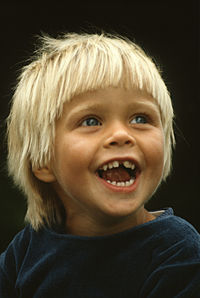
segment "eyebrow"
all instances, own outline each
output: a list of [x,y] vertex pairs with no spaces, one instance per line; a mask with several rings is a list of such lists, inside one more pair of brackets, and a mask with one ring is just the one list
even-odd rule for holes
[[81,105],[74,108],[72,112],[72,114],[75,114],[83,112],[97,112],[97,111],[107,109],[100,103],[90,103],[92,104],[88,104],[86,107],[85,105],[81,106]]
[[140,100],[140,101],[132,103],[129,106],[129,108],[135,108],[144,107],[144,108],[146,107],[151,109],[157,112],[158,112],[160,111],[159,107],[157,103],[149,100]]
[[[89,103],[85,106],[86,105],[80,106],[82,105],[75,107],[72,112],[73,113],[67,114],[70,116],[75,114],[91,112],[93,113],[106,110],[108,109],[100,102],[91,102],[93,103]],[[127,108],[131,110],[142,108],[147,108],[152,110],[157,113],[160,112],[158,105],[154,102],[150,100],[142,100],[141,98],[141,100],[127,104]]]

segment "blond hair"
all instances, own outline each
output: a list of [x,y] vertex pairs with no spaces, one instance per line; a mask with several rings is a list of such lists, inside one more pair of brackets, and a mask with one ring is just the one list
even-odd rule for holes
[[56,223],[61,223],[63,217],[61,204],[50,184],[37,180],[32,171],[33,166],[40,168],[50,163],[53,153],[55,134],[55,121],[61,116],[64,103],[71,100],[75,96],[90,90],[109,87],[137,88],[145,90],[155,98],[160,109],[161,117],[165,138],[165,155],[163,179],[167,177],[171,168],[171,158],[174,141],[173,126],[173,109],[168,91],[157,68],[151,58],[147,56],[139,46],[127,39],[119,36],[106,34],[79,34],[73,33],[64,35],[58,38],[52,38],[46,35],[41,37],[42,45],[36,53],[32,62],[23,68],[14,95],[10,114],[8,118],[8,164],[9,174],[13,176],[15,183],[23,190],[28,200],[26,219],[36,231],[45,223],[51,226]]

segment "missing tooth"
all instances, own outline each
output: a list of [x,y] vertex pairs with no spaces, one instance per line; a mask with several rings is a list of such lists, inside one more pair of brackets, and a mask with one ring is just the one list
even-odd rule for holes
[[111,181],[122,182],[130,181],[131,178],[135,179],[136,173],[136,169],[133,170],[129,168],[124,167],[122,164],[120,166],[116,168],[108,169],[105,171],[101,169],[100,169],[97,171],[100,178]]

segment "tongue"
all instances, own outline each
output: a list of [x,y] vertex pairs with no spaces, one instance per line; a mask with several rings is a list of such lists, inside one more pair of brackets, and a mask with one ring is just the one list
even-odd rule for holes
[[131,178],[130,174],[123,168],[121,167],[117,168],[116,170],[116,168],[108,169],[108,170],[103,172],[102,174],[102,178],[106,180],[110,180],[112,183],[112,181],[121,182],[129,181]]

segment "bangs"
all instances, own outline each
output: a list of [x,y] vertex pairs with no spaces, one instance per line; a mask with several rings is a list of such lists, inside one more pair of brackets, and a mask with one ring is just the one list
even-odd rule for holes
[[[46,70],[46,82],[48,82],[48,86],[52,86],[47,97],[46,95],[44,100],[50,101],[52,106],[52,95],[54,96],[55,104],[58,108],[57,111],[57,117],[60,117],[64,103],[71,100],[75,96],[85,92],[110,87],[121,87],[127,89],[136,88],[145,91],[158,101],[159,107],[162,102],[162,98],[166,95],[166,88],[154,64],[149,57],[147,57],[139,47],[132,43],[121,39],[115,39],[94,35],[84,42],[84,40],[79,44],[73,44],[69,45],[65,44],[66,49],[53,57],[49,58],[51,63],[48,62],[49,71]],[[52,115],[52,120],[54,119],[55,115]],[[69,42],[69,40],[65,40],[65,43]]]

